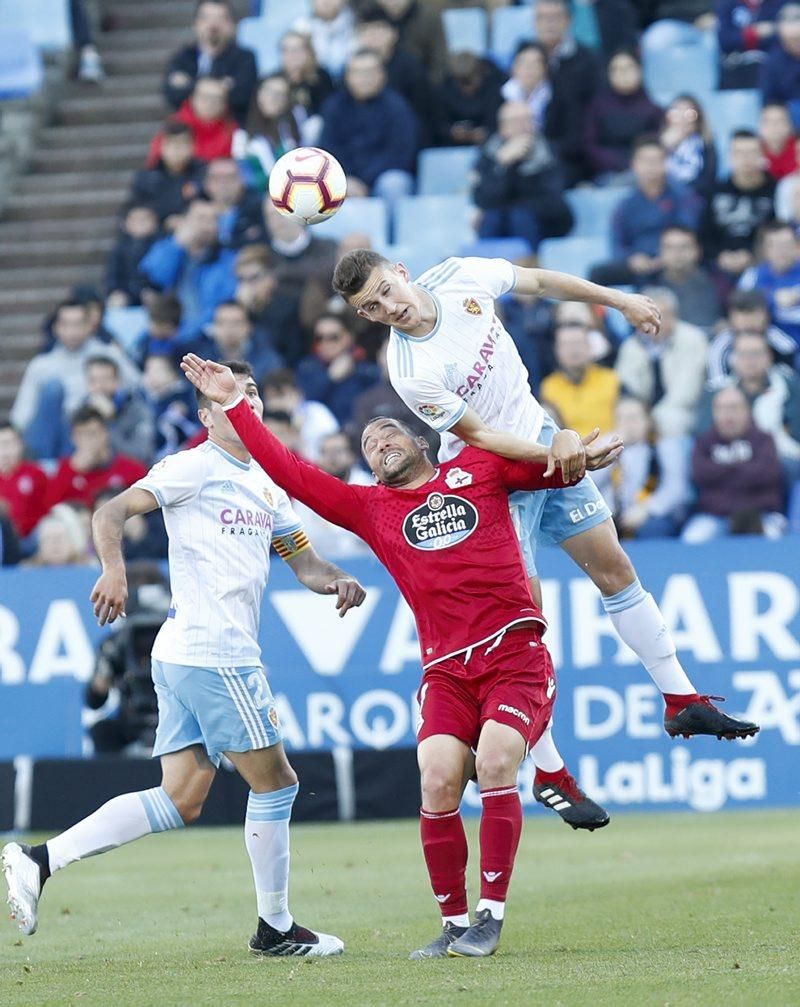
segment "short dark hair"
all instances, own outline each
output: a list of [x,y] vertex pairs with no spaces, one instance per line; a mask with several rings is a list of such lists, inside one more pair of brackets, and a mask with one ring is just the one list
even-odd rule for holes
[[293,419],[289,412],[282,410],[266,410],[265,408],[262,418],[264,422],[271,420],[281,423],[284,423],[289,426],[294,426]]
[[116,376],[119,377],[120,369],[116,360],[108,356],[100,354],[96,354],[88,358],[84,364],[84,369],[88,371],[89,367],[100,365],[112,368]]
[[376,251],[361,248],[348,251],[336,265],[332,282],[333,289],[346,300],[360,291],[366,283],[374,268],[392,265],[388,259]]
[[23,440],[22,434],[16,426],[9,420],[8,419],[0,421],[0,432],[8,430],[12,431],[20,440]]
[[195,7],[195,18],[199,10],[204,4],[209,3],[219,6],[224,7],[227,11],[231,18],[235,20],[235,15],[233,7],[230,0],[197,0]]
[[148,308],[148,314],[151,322],[170,325],[176,328],[180,325],[182,314],[182,309],[180,301],[176,295],[171,293],[161,293],[152,298]]
[[[235,376],[246,376],[254,379],[254,373],[252,367],[248,362],[239,360],[221,361],[223,367],[228,367]],[[198,409],[203,408],[210,408],[212,404],[211,400],[206,396],[197,388],[195,388],[195,393]]]
[[789,230],[796,239],[796,232],[794,226],[789,222],[784,220],[770,220],[761,225],[759,237],[762,242],[767,235]]
[[733,292],[729,300],[728,309],[729,313],[736,311],[741,312],[748,312],[759,311],[769,314],[769,309],[768,304],[764,295],[760,290],[737,290]]
[[648,147],[657,147],[664,153],[664,147],[659,138],[656,134],[643,134],[635,139],[632,148],[632,158],[641,149]]
[[235,308],[245,316],[249,320],[249,315],[246,308],[239,302],[233,299],[227,299],[217,304],[214,310],[215,315],[220,308]]
[[99,422],[105,427],[107,427],[107,421],[103,415],[94,407],[88,404],[79,407],[73,412],[70,418],[70,425],[72,428],[93,422]]
[[194,136],[193,130],[187,123],[173,117],[169,117],[164,123],[161,131],[163,136],[187,136],[193,140]]
[[547,52],[543,45],[537,41],[528,39],[520,42],[513,53],[512,62],[521,54],[527,51],[537,51],[543,58],[547,75],[549,76],[549,62]]
[[742,139],[755,140],[760,142],[759,138],[756,132],[747,128],[739,128],[732,133],[730,139],[731,143],[736,140]]
[[679,224],[671,224],[664,228],[661,234],[662,239],[667,233],[676,232],[684,236],[691,237],[694,242],[698,243],[697,233],[689,227]]
[[75,309],[80,309],[86,316],[87,306],[85,302],[74,298],[69,298],[61,301],[54,309],[52,318],[54,323],[57,323],[59,315],[62,310]]

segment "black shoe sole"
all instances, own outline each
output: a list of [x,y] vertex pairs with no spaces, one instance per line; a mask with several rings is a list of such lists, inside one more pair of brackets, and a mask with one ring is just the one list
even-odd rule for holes
[[693,737],[715,737],[719,740],[726,740],[731,741],[749,737],[753,737],[760,732],[760,727],[756,726],[728,731],[712,732],[690,731],[680,728],[670,728],[665,726],[665,730],[668,736],[673,739],[681,737],[685,739],[689,739]]

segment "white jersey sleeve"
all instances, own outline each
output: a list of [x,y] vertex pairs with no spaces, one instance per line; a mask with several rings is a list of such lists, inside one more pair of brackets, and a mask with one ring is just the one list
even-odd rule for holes
[[152,493],[161,508],[180,506],[187,503],[198,494],[206,476],[206,456],[199,451],[182,451],[166,457],[154,465],[146,475],[134,484],[138,488],[145,489]]
[[461,397],[431,377],[392,377],[392,384],[404,402],[413,413],[421,418],[431,427],[439,433],[446,431],[458,423],[466,411],[467,405]]
[[471,281],[490,297],[496,299],[515,287],[516,276],[513,264],[508,260],[497,258],[466,257],[459,260],[461,270],[468,275]]
[[275,500],[275,513],[273,535],[277,536],[292,532],[302,528],[302,522],[296,513],[288,496],[284,490],[276,487]]

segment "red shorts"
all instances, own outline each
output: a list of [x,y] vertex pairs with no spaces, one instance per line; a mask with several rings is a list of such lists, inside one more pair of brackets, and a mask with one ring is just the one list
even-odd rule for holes
[[425,672],[417,696],[420,707],[420,721],[417,733],[418,742],[437,734],[453,735],[474,750],[484,723],[491,720],[510,726],[520,733],[529,748],[539,739],[550,720],[555,697],[555,675],[550,654],[541,639],[539,627],[524,625],[506,631],[500,640],[496,637],[467,654],[463,653],[434,665]]

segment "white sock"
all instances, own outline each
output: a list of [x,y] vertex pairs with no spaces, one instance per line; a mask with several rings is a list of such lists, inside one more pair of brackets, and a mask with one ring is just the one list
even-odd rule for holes
[[494,920],[503,920],[504,916],[505,903],[499,901],[487,899],[480,899],[477,905],[476,914],[486,909],[489,909]]
[[466,913],[453,916],[444,916],[442,919],[443,926],[450,923],[458,927],[465,928],[469,927],[470,923],[468,914]]
[[293,803],[299,789],[298,783],[277,791],[261,794],[250,792],[248,800],[245,824],[245,841],[252,866],[257,902],[258,916],[268,924],[284,934],[292,926],[293,918],[288,909],[288,885],[290,860],[289,837],[289,823]]
[[696,691],[677,658],[675,645],[658,607],[651,595],[643,590],[637,578],[631,585],[615,595],[603,598],[604,607],[620,637],[636,654],[661,692],[682,695],[692,694]]
[[540,738],[530,749],[530,753],[536,768],[548,773],[557,772],[563,768],[564,762],[552,738],[552,718]]
[[130,793],[113,798],[89,816],[46,843],[50,870],[54,872],[73,862],[108,851],[152,833],[183,827],[184,823],[171,799],[160,786],[147,791]]

